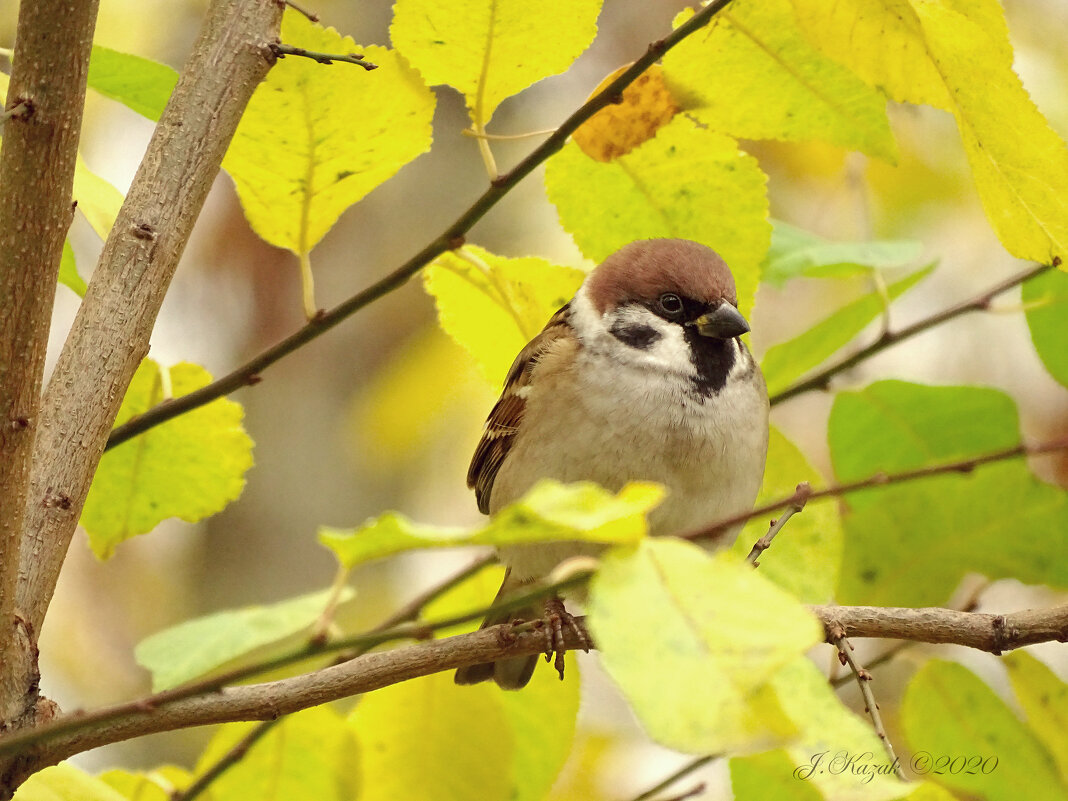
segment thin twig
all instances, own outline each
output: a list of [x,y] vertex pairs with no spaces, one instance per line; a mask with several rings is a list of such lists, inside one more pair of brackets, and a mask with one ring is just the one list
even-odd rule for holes
[[333,308],[223,377],[196,391],[159,405],[113,430],[107,444],[109,449],[155,426],[239,389],[259,382],[263,370],[325,332],[366,306],[398,288],[441,254],[463,245],[466,233],[522,180],[562,147],[573,132],[601,109],[616,102],[622,91],[672,48],[688,36],[708,24],[732,0],[714,0],[664,38],[649,45],[646,53],[601,91],[588,100],[559,126],[556,131],[508,172],[499,176],[481,196],[433,241],[387,276]]
[[759,566],[758,559],[763,552],[769,548],[773,540],[793,515],[802,511],[811,494],[811,487],[808,482],[801,482],[796,487],[793,497],[797,500],[785,509],[778,519],[772,521],[767,533],[756,541],[746,559],[755,567]]
[[287,56],[295,56],[308,58],[324,65],[330,65],[336,62],[348,63],[363,67],[367,72],[377,69],[378,65],[364,60],[364,55],[355,53],[343,54],[334,54],[311,51],[302,48],[280,43],[271,43],[268,47],[276,58],[281,59]]
[[681,539],[694,540],[716,539],[731,529],[756,517],[760,517],[797,504],[804,497],[806,502],[821,501],[860,490],[904,483],[935,476],[956,473],[967,474],[984,465],[1026,456],[1032,456],[1068,450],[1068,436],[1035,445],[1022,444],[969,459],[927,466],[892,474],[878,473],[864,479],[830,486],[820,490],[806,493],[796,491],[791,495],[765,504],[749,512],[738,514],[728,518],[679,535]]
[[[718,758],[718,755],[706,755],[690,761],[653,787],[636,796],[632,801],[649,801],[660,793],[687,776]],[[681,796],[684,798],[689,796]]]
[[284,4],[303,15],[312,22],[319,22],[320,19],[318,15],[304,8],[291,0],[284,0]]
[[852,653],[853,647],[845,636],[843,632],[834,643],[838,649],[839,658],[842,664],[848,664],[856,680],[870,716],[876,733],[882,742],[894,768],[895,775],[903,781],[908,780],[899,764],[891,742],[886,733],[881,717],[878,706],[871,688],[872,675],[857,663]]
[[770,402],[772,406],[810,391],[827,388],[832,378],[883,351],[901,342],[964,314],[975,311],[985,311],[995,297],[1060,265],[1059,257],[1053,259],[1052,264],[1035,266],[1005,280],[969,299],[935,313],[897,331],[886,331],[873,343],[838,361],[809,377],[772,396]]
[[255,743],[263,737],[284,718],[280,717],[260,722],[254,727],[221,757],[196,778],[185,790],[171,793],[169,801],[191,801],[207,790],[212,783],[231,767],[244,758]]

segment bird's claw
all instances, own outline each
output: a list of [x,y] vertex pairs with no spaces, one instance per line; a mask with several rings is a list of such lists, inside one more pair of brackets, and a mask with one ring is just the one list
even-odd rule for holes
[[564,633],[565,624],[575,634],[585,652],[589,652],[589,640],[584,629],[575,617],[568,613],[560,597],[554,597],[545,600],[545,621],[548,627],[547,645],[545,654],[546,662],[552,661],[555,653],[554,666],[562,681],[564,677],[566,645]]

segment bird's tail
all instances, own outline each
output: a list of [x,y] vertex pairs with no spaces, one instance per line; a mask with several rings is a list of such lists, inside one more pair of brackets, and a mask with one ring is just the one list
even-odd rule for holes
[[[515,690],[522,689],[529,681],[537,664],[538,654],[529,655],[467,666],[457,669],[453,680],[460,685],[468,685],[490,680],[495,681],[502,689]],[[521,609],[495,613],[487,616],[480,626],[480,630],[501,624],[524,620],[532,620],[541,617],[541,613],[534,606]],[[494,601],[494,604],[524,586],[521,581],[512,580],[510,568]]]

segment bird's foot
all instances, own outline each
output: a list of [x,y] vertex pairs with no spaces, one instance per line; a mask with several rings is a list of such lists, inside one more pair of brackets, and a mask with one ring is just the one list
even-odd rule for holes
[[554,666],[563,681],[564,675],[566,646],[564,632],[565,626],[571,630],[578,639],[584,651],[588,652],[590,647],[589,638],[584,628],[577,619],[567,611],[560,597],[553,596],[545,601],[544,605],[545,613],[544,621],[548,628],[548,643],[545,655],[547,662],[552,661],[555,652]]

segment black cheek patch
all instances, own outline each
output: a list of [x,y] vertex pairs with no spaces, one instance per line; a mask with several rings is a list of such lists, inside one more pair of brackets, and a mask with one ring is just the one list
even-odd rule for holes
[[641,324],[629,324],[618,322],[610,328],[610,333],[626,345],[642,350],[648,349],[661,339],[661,334],[653,327]]

